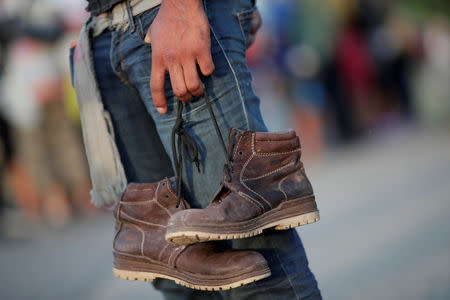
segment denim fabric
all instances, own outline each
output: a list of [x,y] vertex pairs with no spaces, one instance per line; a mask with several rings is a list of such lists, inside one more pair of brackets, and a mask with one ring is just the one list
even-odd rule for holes
[[[108,30],[95,39],[93,45],[94,63],[105,108],[110,113],[115,131],[116,141],[124,168],[129,182],[155,181],[172,174],[170,158],[172,157],[171,140],[171,131],[176,118],[176,98],[171,90],[170,79],[166,77],[166,95],[168,102],[168,114],[161,115],[154,108],[149,86],[151,65],[151,45],[143,42],[144,35],[157,13],[157,7],[135,18],[136,31]],[[259,131],[268,131],[261,116],[259,98],[254,94],[251,84],[251,75],[246,65],[245,53],[252,13],[254,9],[252,0],[219,0],[204,2],[211,29],[211,47],[215,70],[211,76],[203,79],[224,139],[230,127]],[[262,299],[321,299],[316,280],[310,270],[303,246],[295,230],[268,231],[258,237],[232,241],[233,248],[258,250],[266,257],[272,272],[271,277],[243,287],[217,293],[196,292],[176,287],[162,280],[154,285],[163,292],[167,299]],[[183,116],[187,123],[184,128],[196,141],[200,154],[200,174],[185,158],[184,165],[183,182],[188,200],[193,207],[205,207],[219,186],[225,159],[203,98],[199,97],[186,105]]]
[[147,114],[144,106],[136,89],[123,83],[118,75],[113,72],[110,63],[110,50],[112,33],[107,31],[97,38],[93,44],[93,55],[95,71],[98,81],[104,107],[110,113],[111,119],[114,129],[116,143],[128,182],[142,183],[158,181],[165,177],[172,177],[173,173],[168,156],[161,144],[159,137],[156,132],[155,125],[151,117]]

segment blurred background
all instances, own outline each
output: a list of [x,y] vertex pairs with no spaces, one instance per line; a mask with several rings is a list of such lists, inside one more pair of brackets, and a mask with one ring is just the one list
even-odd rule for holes
[[[270,130],[293,128],[301,135],[305,164],[314,187],[322,218],[318,224],[299,228],[311,265],[325,299],[450,299],[450,2],[437,0],[295,0],[257,0],[264,22],[255,43],[248,51],[248,63],[253,72],[255,89],[261,98],[264,117]],[[80,25],[87,16],[84,0],[0,0],[0,266],[0,299],[163,299],[149,284],[115,279],[111,272],[113,219],[108,212],[95,209],[89,202],[90,183],[82,143],[79,117],[74,92],[70,83],[68,53],[71,43],[76,40]]]

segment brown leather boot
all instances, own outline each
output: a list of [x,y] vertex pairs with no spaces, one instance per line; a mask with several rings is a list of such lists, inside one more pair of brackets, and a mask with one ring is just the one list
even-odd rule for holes
[[148,184],[129,184],[115,210],[116,224],[116,231],[113,244],[114,268],[114,273],[117,277],[130,280],[152,281],[156,278],[164,278],[173,280],[178,284],[195,289],[210,290],[224,290],[240,286],[270,276],[270,271],[266,261],[260,253],[253,251],[224,250],[214,243],[202,243],[185,246],[179,246],[167,243],[165,239],[166,224],[170,216],[182,210],[187,204],[183,199],[179,208],[177,208],[177,196],[174,192],[172,186],[174,179],[166,179],[159,182]]
[[264,229],[273,227],[278,230],[288,229],[297,226],[309,224],[319,220],[319,214],[311,185],[300,160],[301,150],[299,139],[293,130],[277,133],[264,133],[248,131],[244,132],[233,128],[229,132],[228,158],[221,186],[208,207],[204,209],[189,209],[176,213],[170,218],[167,229],[166,240],[176,244],[187,244],[211,240],[233,239],[249,237],[262,233]]

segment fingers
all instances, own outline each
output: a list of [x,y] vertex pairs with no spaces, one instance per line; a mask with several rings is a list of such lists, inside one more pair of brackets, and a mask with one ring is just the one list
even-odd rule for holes
[[203,93],[203,85],[199,77],[199,76],[196,63],[194,60],[188,60],[183,63],[183,66],[184,78],[187,91],[193,96],[201,96]]
[[212,74],[214,70],[214,64],[212,59],[211,52],[210,48],[207,48],[207,51],[202,51],[198,54],[197,58],[197,62],[200,68],[200,70],[204,76],[208,76]]
[[[199,77],[199,76],[195,59],[186,59],[183,63],[183,65],[173,62],[169,64],[168,68],[173,94],[183,101],[190,101],[195,96],[201,96],[203,93],[203,85]],[[165,94],[165,76],[166,68],[164,62],[155,58],[155,60],[152,64],[150,86],[154,104],[158,112],[163,113],[167,113],[167,106]],[[205,76],[209,75],[214,71],[214,66],[212,63],[212,58],[210,62],[206,59],[200,66],[199,62],[200,69]]]
[[172,64],[170,65],[169,66],[169,71],[172,88],[172,89],[174,93],[180,100],[185,101],[189,101],[192,99],[192,95],[188,92],[185,82],[182,65],[178,64]]
[[156,108],[159,113],[163,114],[167,112],[167,105],[165,95],[165,87],[164,89],[165,81],[165,74],[166,70],[162,61],[154,58],[152,64],[151,70],[150,85],[151,92],[154,104]]
[[197,68],[196,61],[192,59],[186,59],[182,65],[176,64],[169,66],[169,70],[173,92],[180,100],[185,101],[190,101],[193,97],[197,96],[201,96],[203,93],[203,85],[199,77]]
[[151,43],[150,32],[150,28],[149,28],[145,36],[144,41],[146,43]]
[[262,24],[262,21],[261,16],[258,9],[255,9],[252,16],[251,31],[252,34],[256,34],[257,32],[260,28]]
[[[155,47],[152,57],[152,68],[151,73],[150,86],[154,104],[158,112],[163,113],[167,113],[167,101],[165,95],[165,79],[166,71],[169,72],[172,89],[175,96],[182,101],[191,101],[194,97],[202,95],[204,91],[199,72],[201,72],[204,76],[208,76],[212,74],[214,70],[214,65],[209,47],[204,48],[200,51],[195,49],[190,52],[185,52],[180,56],[177,51],[157,51],[161,49]],[[150,37],[147,33],[146,40]]]
[[262,20],[259,12],[258,9],[255,9],[252,16],[252,20],[249,38],[249,41],[247,47],[248,48],[253,44],[256,38],[256,35],[262,24]]

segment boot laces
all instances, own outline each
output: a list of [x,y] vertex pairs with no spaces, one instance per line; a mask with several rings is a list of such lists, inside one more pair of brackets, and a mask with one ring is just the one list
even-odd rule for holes
[[172,141],[172,147],[173,157],[175,168],[177,175],[177,209],[181,203],[182,195],[182,172],[183,162],[182,145],[183,147],[183,151],[186,157],[191,163],[195,163],[195,164],[199,173],[200,171],[200,167],[198,157],[198,148],[196,144],[194,139],[187,133],[184,127],[186,122],[182,117],[183,107],[184,105],[182,101],[178,100],[177,107],[177,118],[175,124],[173,128],[171,137]]
[[[181,100],[178,100],[177,105],[177,118],[171,134],[173,157],[177,179],[177,209],[181,203],[182,195],[182,170],[183,160],[182,147],[187,160],[196,165],[198,172],[200,172],[200,166],[198,156],[198,148],[193,138],[186,131],[184,127],[186,123],[182,116],[184,104]],[[204,87],[205,92],[204,94],[205,102],[215,129],[216,134],[220,142],[221,147],[224,153],[226,160],[224,167],[224,171],[226,175],[228,182],[231,182],[232,178],[233,168],[232,163],[233,159],[231,153],[228,152],[213,111],[209,96],[208,96]]]

